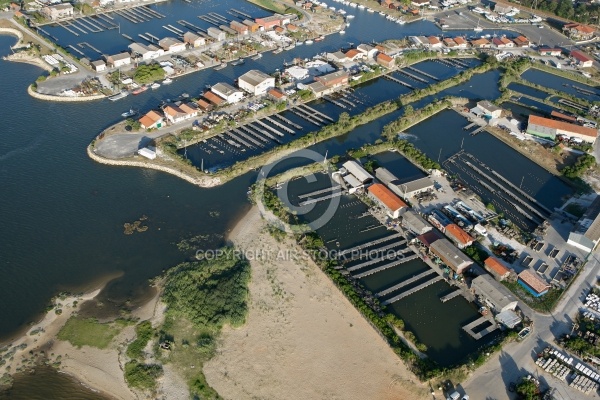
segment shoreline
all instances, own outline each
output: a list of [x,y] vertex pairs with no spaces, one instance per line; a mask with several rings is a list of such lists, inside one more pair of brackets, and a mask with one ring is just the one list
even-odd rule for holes
[[94,95],[90,96],[75,96],[77,97],[61,96],[51,95],[39,93],[34,90],[32,85],[29,85],[27,89],[27,93],[32,97],[36,99],[45,101],[64,102],[82,102],[93,101],[103,99],[107,96],[103,94]]

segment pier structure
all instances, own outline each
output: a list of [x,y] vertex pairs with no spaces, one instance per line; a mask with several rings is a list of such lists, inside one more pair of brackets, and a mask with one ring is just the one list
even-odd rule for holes
[[[369,270],[363,272],[358,274],[354,275],[355,278],[360,278],[374,274],[385,270],[393,267],[410,261],[415,259],[419,257],[417,254],[413,254],[413,255],[406,257],[392,263],[388,264]],[[444,279],[442,278],[440,277],[440,279]]]
[[397,78],[392,76],[389,73],[387,74],[382,75],[383,78],[387,79],[402,85],[412,90],[415,88],[411,85]]
[[430,74],[420,70],[412,66],[407,66],[406,69],[408,69],[412,71],[427,77],[435,81],[439,81],[440,80],[436,77]]
[[458,289],[448,294],[441,297],[440,296],[440,300],[443,304],[444,303],[457,297],[461,295],[464,292],[460,289]]
[[393,297],[382,302],[382,305],[388,305],[398,301],[415,293],[443,279],[441,276],[436,276],[425,282],[418,285],[411,289],[401,293]]
[[428,84],[430,84],[430,82],[425,79],[424,79],[409,72],[404,69],[399,69],[396,71],[408,77],[413,80],[423,83]]
[[378,239],[344,250],[338,253],[338,257],[342,257],[347,254],[351,254],[365,249],[372,246],[390,241],[391,240],[396,239],[400,237],[404,237],[402,233],[394,233],[394,234]]
[[388,295],[407,286],[433,274],[435,274],[435,271],[431,269],[427,269],[427,270],[412,277],[402,282],[382,291],[376,293],[376,297],[383,297]]
[[[486,316],[482,316],[476,320],[462,327],[462,329],[470,335],[473,339],[478,340],[499,328],[495,321],[491,318]],[[486,322],[491,323],[491,326],[487,327],[480,331],[475,333],[474,329]]]

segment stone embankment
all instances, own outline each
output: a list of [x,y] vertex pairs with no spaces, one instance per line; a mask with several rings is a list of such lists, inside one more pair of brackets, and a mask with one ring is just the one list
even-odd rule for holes
[[44,94],[36,92],[31,85],[28,88],[28,94],[33,97],[37,99],[46,101],[65,102],[82,102],[98,100],[102,99],[106,97],[106,95],[102,94],[86,96],[77,96],[73,97],[67,96],[61,96]]
[[146,161],[122,160],[108,159],[94,153],[91,145],[87,147],[87,153],[90,158],[95,161],[102,164],[116,166],[125,166],[146,168],[161,171],[176,176],[194,185],[205,188],[215,187],[221,184],[221,180],[219,178],[205,177],[194,177],[184,172],[171,167],[166,166],[153,163],[150,160]]

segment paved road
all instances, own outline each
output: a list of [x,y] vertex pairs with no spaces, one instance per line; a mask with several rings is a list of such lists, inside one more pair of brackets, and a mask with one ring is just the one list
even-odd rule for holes
[[539,374],[540,381],[547,386],[555,388],[557,399],[566,399],[597,398],[597,395],[587,396],[568,387],[564,382],[560,382],[549,374],[537,370],[534,361],[535,354],[550,344],[554,344],[554,338],[570,331],[572,318],[582,306],[582,300],[589,289],[594,285],[600,270],[600,255],[598,251],[591,254],[588,262],[582,272],[564,295],[552,315],[533,314],[534,328],[532,335],[523,341],[509,344],[474,373],[463,385],[466,391],[472,399],[499,400],[516,398],[513,393],[508,392],[507,387],[510,382],[518,382],[519,378],[528,373]]

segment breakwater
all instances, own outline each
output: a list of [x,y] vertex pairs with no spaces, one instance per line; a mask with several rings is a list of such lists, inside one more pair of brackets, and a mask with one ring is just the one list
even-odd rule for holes
[[62,96],[43,94],[36,92],[33,88],[31,84],[27,90],[28,94],[33,97],[37,99],[46,101],[65,102],[84,102],[98,100],[102,99],[106,97],[106,95],[102,94],[87,96],[78,96],[76,97]]

